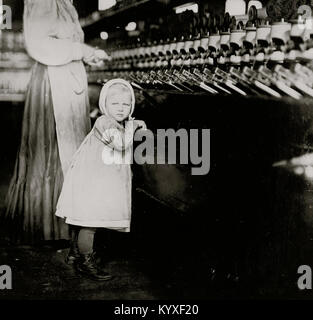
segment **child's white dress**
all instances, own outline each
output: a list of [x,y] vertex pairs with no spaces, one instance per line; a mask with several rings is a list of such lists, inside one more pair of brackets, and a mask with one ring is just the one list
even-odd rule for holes
[[106,116],[101,116],[96,122],[93,129],[86,138],[75,155],[71,165],[66,175],[62,191],[57,206],[56,215],[66,219],[66,223],[86,227],[101,227],[126,232],[130,232],[131,212],[131,175],[130,162],[122,164],[125,159],[129,159],[132,153],[133,131],[132,127],[133,121],[127,121],[125,125],[125,129],[117,129],[114,124],[114,120]]

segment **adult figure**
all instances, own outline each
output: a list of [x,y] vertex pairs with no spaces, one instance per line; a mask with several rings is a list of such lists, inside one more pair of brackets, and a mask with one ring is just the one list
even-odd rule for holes
[[24,111],[21,142],[12,179],[9,188],[6,200],[5,222],[11,237],[14,241],[32,243],[42,240],[48,240],[69,239],[69,231],[63,220],[55,217],[55,208],[62,186],[64,177],[72,157],[90,130],[88,87],[86,72],[84,67],[83,60],[93,63],[97,61],[97,51],[93,48],[84,44],[84,35],[80,25],[77,12],[71,0],[24,0],[24,35],[27,52],[35,60],[27,93]]

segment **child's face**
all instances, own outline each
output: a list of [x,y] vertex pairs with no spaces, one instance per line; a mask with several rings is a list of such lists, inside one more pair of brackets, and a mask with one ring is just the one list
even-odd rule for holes
[[128,118],[131,111],[131,106],[132,100],[131,93],[126,91],[123,91],[119,89],[115,88],[111,88],[108,93],[106,101],[106,108],[110,116],[116,120],[117,122],[121,122]]

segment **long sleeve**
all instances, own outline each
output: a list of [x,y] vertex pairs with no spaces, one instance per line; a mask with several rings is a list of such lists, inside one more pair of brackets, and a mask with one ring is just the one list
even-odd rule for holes
[[[83,56],[82,44],[79,41],[75,42],[71,39],[67,38],[62,39],[58,38],[57,31],[59,15],[57,0],[25,0],[24,17],[24,34],[27,51],[32,58],[43,64],[52,66],[63,65],[76,60],[81,60]],[[66,22],[63,21],[63,25],[62,28],[66,28]],[[69,23],[74,24],[71,20]]]
[[133,143],[133,138],[134,132],[133,125],[134,127],[133,121],[129,121],[126,123],[125,130],[122,131],[115,126],[110,119],[109,121],[104,115],[103,117],[98,118],[95,124],[95,129],[97,137],[104,143],[108,146],[119,151],[124,151],[131,147]]

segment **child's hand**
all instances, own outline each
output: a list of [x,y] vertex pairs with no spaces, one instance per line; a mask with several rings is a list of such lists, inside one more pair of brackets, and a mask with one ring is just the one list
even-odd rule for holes
[[104,126],[107,128],[114,128],[123,129],[123,126],[118,123],[107,117],[105,117],[102,121]]
[[147,130],[147,126],[145,122],[141,120],[134,120],[135,128],[136,131],[138,129]]

